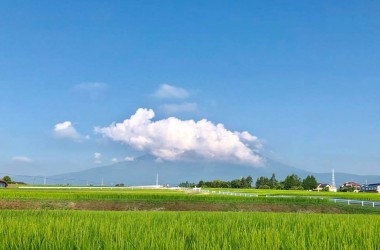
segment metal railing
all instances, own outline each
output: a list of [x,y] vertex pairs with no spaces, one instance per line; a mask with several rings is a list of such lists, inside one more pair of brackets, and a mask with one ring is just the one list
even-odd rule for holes
[[335,199],[329,199],[335,203],[344,203],[348,205],[358,205],[365,206],[380,207],[380,202],[370,201],[355,200],[343,199],[339,199],[333,198]]
[[[332,202],[337,203],[341,203],[349,205],[371,206],[372,207],[380,207],[380,202],[372,201],[355,200],[349,199],[330,198],[318,196],[303,196],[281,195],[265,195],[266,198],[302,198],[319,199],[323,199],[321,200],[327,199]],[[196,192],[213,194],[226,195],[236,196],[251,197],[259,197],[259,194],[240,193],[227,191],[207,190],[199,188],[178,188],[181,190],[191,191]]]

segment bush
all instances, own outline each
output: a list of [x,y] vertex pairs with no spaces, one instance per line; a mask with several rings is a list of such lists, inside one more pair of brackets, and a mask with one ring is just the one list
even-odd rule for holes
[[259,186],[259,189],[270,189],[270,186],[268,185],[263,185]]

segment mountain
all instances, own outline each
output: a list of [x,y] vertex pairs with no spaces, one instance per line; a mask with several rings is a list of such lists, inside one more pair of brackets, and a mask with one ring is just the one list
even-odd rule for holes
[[[197,183],[201,180],[213,180],[217,179],[226,180],[230,180],[251,175],[255,181],[259,176],[265,176],[269,177],[275,172],[277,180],[283,180],[287,175],[296,174],[302,178],[312,174],[316,177],[319,182],[327,183],[331,183],[331,173],[313,173],[300,169],[288,166],[270,159],[266,159],[265,167],[254,167],[240,164],[213,162],[157,162],[153,156],[145,155],[132,161],[128,161],[117,163],[107,166],[93,168],[78,172],[67,173],[49,177],[49,183],[88,184],[99,185],[103,182],[106,185],[114,185],[118,183],[122,183],[126,185],[153,185],[156,181],[156,175],[159,174],[159,184],[165,184],[176,185],[182,182],[188,181]],[[380,182],[380,176],[364,176],[342,173],[335,173],[336,182],[337,186],[346,181],[355,181],[360,183],[371,182]]]

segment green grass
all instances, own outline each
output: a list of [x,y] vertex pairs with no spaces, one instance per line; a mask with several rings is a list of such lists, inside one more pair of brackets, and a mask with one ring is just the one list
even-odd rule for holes
[[315,196],[329,198],[337,198],[359,200],[376,201],[380,201],[380,193],[369,193],[361,192],[357,193],[351,192],[321,192],[298,190],[279,190],[257,189],[210,189],[208,190],[222,191],[226,191],[243,193],[247,193],[258,194],[259,196],[272,195],[279,195],[302,196]]
[[[60,190],[52,189],[46,189],[42,190],[38,189],[4,189],[0,191],[0,199],[7,200],[63,200],[82,201],[86,200],[121,201],[147,201],[151,202],[162,201],[178,201],[201,202],[259,202],[263,201],[272,202],[279,202],[285,199],[279,198],[251,197],[222,195],[216,194],[190,193],[174,190],[140,190],[136,189],[132,190],[125,189],[119,190],[114,190],[96,189],[92,190],[76,189],[64,189]],[[303,198],[291,198],[287,199],[287,203],[291,201],[313,203],[324,203],[328,202],[327,200]]]
[[[268,190],[244,189],[240,190],[228,190],[242,192],[259,194],[259,197],[251,197],[224,195],[217,194],[222,189],[214,189],[215,194],[192,193],[175,190],[170,190],[122,189],[115,190],[103,189],[12,189],[2,189],[0,192],[0,200],[17,201],[39,201],[43,202],[54,201],[106,201],[129,202],[142,202],[158,204],[162,202],[184,202],[225,203],[278,204],[283,204],[309,207],[314,205],[333,206],[339,205],[328,201],[330,197],[371,200],[376,201],[380,195],[372,193],[337,193],[298,191]],[[356,212],[359,213],[377,213],[378,208],[362,209],[355,205],[355,208],[346,210],[350,213]],[[270,198],[264,197],[267,195],[289,195],[295,197],[285,198],[275,197]],[[325,199],[311,198],[310,196],[320,196]],[[340,209],[348,205],[341,204]]]
[[0,248],[5,249],[380,249],[380,216],[368,215],[285,214],[267,213],[241,213],[169,212],[98,212],[76,211],[16,211],[2,210],[0,214]]

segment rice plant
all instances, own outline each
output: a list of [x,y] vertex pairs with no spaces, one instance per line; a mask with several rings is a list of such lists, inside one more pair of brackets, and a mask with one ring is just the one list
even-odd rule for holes
[[0,249],[380,249],[380,217],[375,215],[348,215],[308,214],[265,213],[199,212],[100,212],[78,211],[18,211],[2,210],[0,214]]

